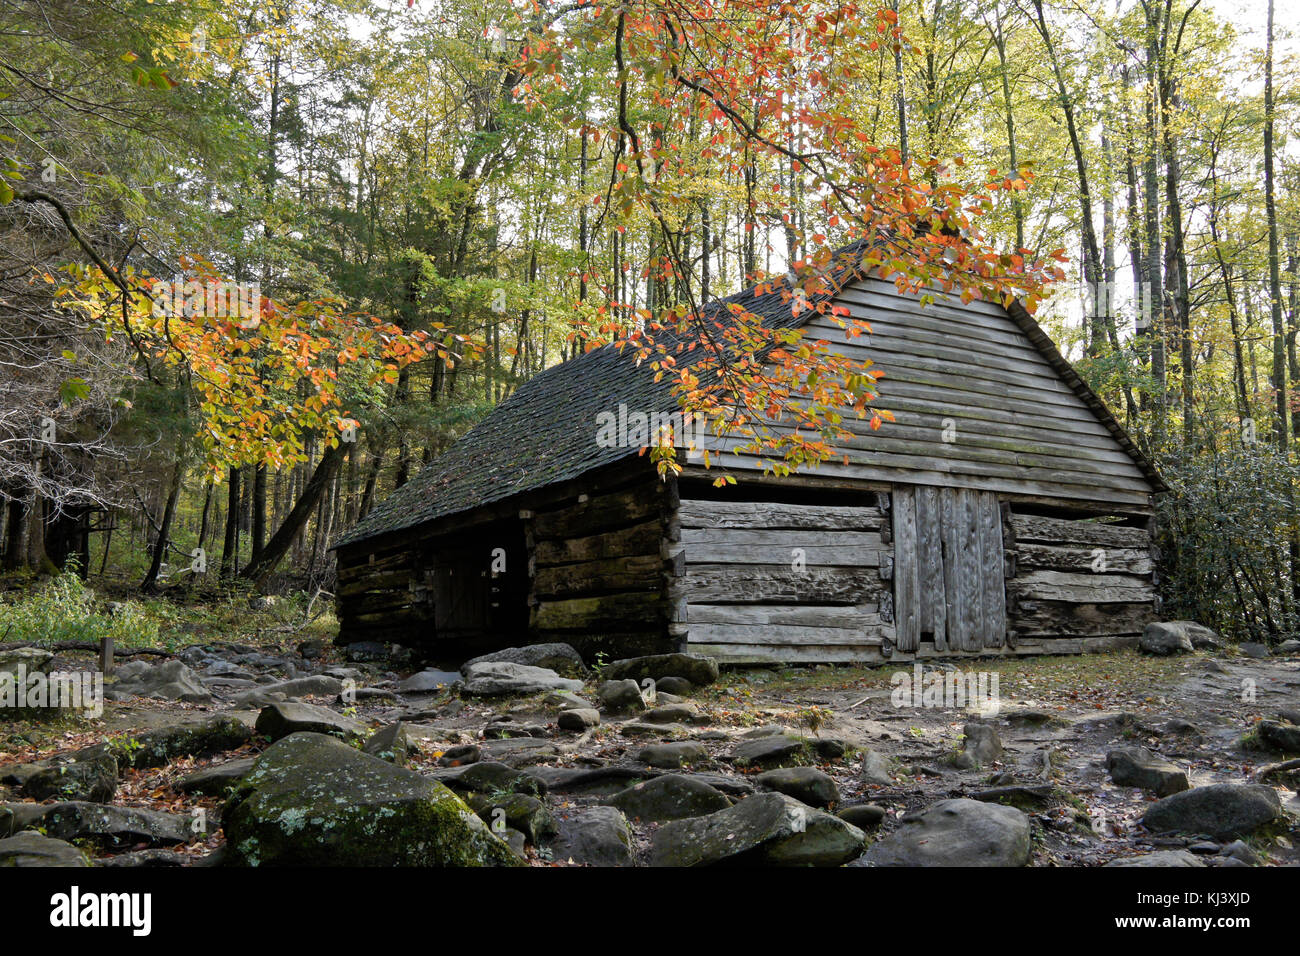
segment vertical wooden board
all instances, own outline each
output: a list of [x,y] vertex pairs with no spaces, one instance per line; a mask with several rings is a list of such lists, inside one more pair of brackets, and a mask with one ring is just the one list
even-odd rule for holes
[[916,489],[917,562],[920,597],[920,614],[919,631],[933,635],[935,649],[946,649],[946,587],[944,578],[940,494],[939,489],[930,485]]
[[895,609],[894,607],[897,646],[904,651],[914,651],[919,644],[920,626],[920,594],[917,549],[917,512],[915,494],[911,488],[899,486],[895,488],[892,504],[893,525]]
[[962,649],[970,651],[982,648],[983,599],[980,551],[978,492],[961,488],[957,493],[958,509],[962,542],[961,550],[959,554],[958,601],[963,619],[962,630],[963,638]]
[[960,594],[961,556],[963,545],[963,539],[960,504],[957,489],[945,488],[940,490],[941,534],[943,555],[944,597],[946,608],[946,636],[948,649],[961,649],[967,646],[966,617],[961,613],[962,605]]
[[1000,507],[995,495],[988,492],[979,492],[978,497],[980,540],[980,570],[982,586],[982,646],[987,647],[1001,647],[1005,644],[1006,624],[1004,561]]

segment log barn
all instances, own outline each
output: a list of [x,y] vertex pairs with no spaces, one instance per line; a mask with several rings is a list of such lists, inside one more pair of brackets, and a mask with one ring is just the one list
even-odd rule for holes
[[[1076,653],[1132,643],[1158,611],[1152,534],[1153,496],[1166,488],[1156,470],[1024,308],[941,298],[929,304],[863,272],[841,255],[828,298],[870,324],[871,334],[850,340],[828,314],[783,292],[750,289],[714,305],[721,316],[732,302],[873,363],[883,373],[875,406],[895,415],[877,431],[851,416],[836,460],[795,476],[764,474],[760,460],[712,437],[713,468],[686,457],[681,476],[664,482],[637,443],[601,441],[600,430],[617,417],[620,429],[637,432],[645,414],[675,410],[669,386],[625,352],[603,347],[539,373],[337,542],[339,643],[376,639],[410,645],[426,660],[455,663],[470,654],[522,643],[564,640],[591,659],[688,649],[734,663],[874,662],[994,654]],[[713,487],[720,468],[739,477],[735,486]]]

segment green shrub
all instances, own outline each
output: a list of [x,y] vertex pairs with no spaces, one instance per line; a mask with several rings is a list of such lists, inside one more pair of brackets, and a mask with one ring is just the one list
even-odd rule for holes
[[100,642],[108,634],[119,647],[150,646],[156,643],[159,631],[158,622],[140,605],[134,602],[121,602],[112,614],[97,608],[95,593],[74,573],[61,573],[45,584],[13,601],[0,602],[0,641],[23,642],[46,645],[72,641]]

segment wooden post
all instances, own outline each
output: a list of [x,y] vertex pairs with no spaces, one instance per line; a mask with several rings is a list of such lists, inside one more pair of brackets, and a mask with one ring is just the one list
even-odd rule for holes
[[114,645],[112,636],[107,634],[102,639],[100,651],[100,669],[103,675],[108,676],[111,672],[113,668]]

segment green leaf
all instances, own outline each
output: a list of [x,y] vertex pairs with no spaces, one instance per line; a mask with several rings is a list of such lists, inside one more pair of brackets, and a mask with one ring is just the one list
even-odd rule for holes
[[88,397],[90,393],[90,388],[83,378],[73,378],[65,381],[60,385],[59,394],[63,404],[70,405],[74,402]]

